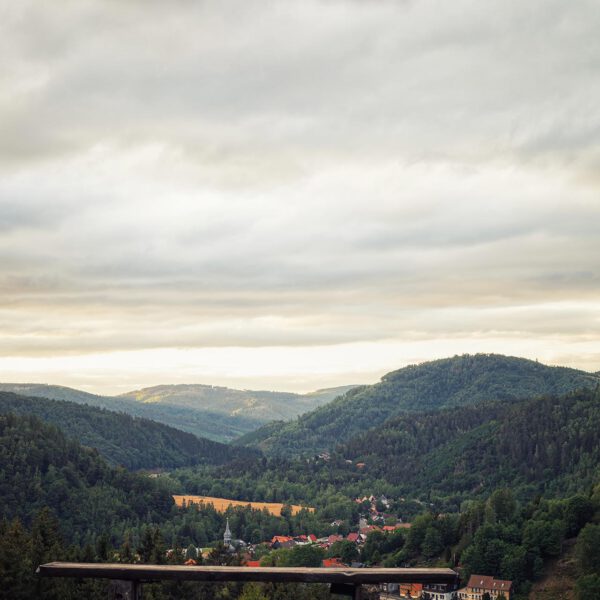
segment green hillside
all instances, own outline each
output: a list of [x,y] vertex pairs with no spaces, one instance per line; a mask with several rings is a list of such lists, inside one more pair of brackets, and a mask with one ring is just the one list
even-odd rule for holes
[[0,415],[0,519],[19,518],[27,524],[38,511],[45,507],[50,508],[60,521],[63,535],[73,542],[96,538],[98,532],[121,531],[135,523],[162,521],[169,515],[173,502],[169,493],[161,489],[156,481],[144,476],[109,467],[94,450],[84,448],[78,442],[68,439],[56,426],[47,424],[32,416]]
[[268,452],[280,454],[314,453],[323,450],[331,450],[335,445],[382,423],[395,415],[477,404],[492,400],[505,401],[548,394],[561,395],[575,389],[595,386],[600,380],[597,375],[563,367],[550,367],[531,360],[492,354],[477,354],[460,356],[409,366],[385,375],[378,384],[353,389],[335,400],[275,430],[268,428],[253,433],[249,442]]
[[208,385],[168,385],[151,387],[118,396],[102,396],[63,386],[40,384],[30,384],[0,383],[0,391],[12,392],[26,396],[42,397],[54,400],[63,400],[102,408],[156,421],[201,437],[221,442],[228,442],[255,430],[273,419],[287,420],[328,402],[356,386],[345,386],[314,391],[305,395],[279,392],[240,390]]
[[200,409],[233,417],[243,417],[264,423],[275,419],[288,420],[324,404],[345,393],[356,386],[346,386],[315,391],[307,394],[300,394],[272,391],[237,390],[225,387],[195,384],[182,384],[178,385],[163,385],[145,388],[124,394],[120,398],[132,399],[145,404],[180,406],[195,410]]
[[23,384],[1,383],[0,391],[6,391],[29,396],[41,397],[57,400],[63,400],[105,408],[109,410],[126,413],[133,416],[150,419],[193,434],[197,436],[217,441],[226,442],[258,428],[264,421],[257,420],[250,417],[229,414],[198,408],[196,409],[178,405],[164,404],[147,404],[123,397],[100,396],[71,388],[60,386],[41,384]]
[[364,477],[375,479],[381,478],[400,487],[402,493],[436,497],[486,495],[496,487],[509,486],[526,498],[538,494],[559,497],[589,489],[600,480],[600,391],[581,390],[562,397],[543,397],[525,401],[499,402],[396,417],[339,447],[338,451],[346,458],[365,463]]
[[27,397],[0,391],[0,413],[11,413],[23,415],[34,415],[46,422],[53,423],[67,435],[84,445],[96,449],[109,463],[135,469],[173,468],[198,464],[219,464],[234,459],[239,452],[229,446],[206,439],[200,439],[193,435],[153,421],[96,407],[71,402]]

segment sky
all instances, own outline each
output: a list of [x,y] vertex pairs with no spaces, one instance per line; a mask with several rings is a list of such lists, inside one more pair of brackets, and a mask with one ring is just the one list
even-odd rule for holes
[[59,4],[0,0],[0,382],[51,382],[109,395],[160,383],[204,383],[251,389],[306,391],[335,385],[376,382],[386,372],[412,363],[464,353],[497,352],[594,371],[600,370],[600,15],[596,0],[497,0],[246,1],[64,0]]

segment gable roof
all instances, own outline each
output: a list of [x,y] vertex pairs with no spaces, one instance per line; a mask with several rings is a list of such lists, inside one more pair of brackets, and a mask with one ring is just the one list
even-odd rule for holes
[[510,591],[512,585],[512,581],[504,580],[497,580],[492,577],[493,576],[472,574],[466,587],[473,588],[479,588],[492,591]]

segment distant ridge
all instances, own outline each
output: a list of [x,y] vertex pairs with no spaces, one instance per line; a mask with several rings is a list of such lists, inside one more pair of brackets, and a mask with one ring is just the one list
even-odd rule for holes
[[199,437],[225,442],[260,427],[263,421],[242,416],[232,415],[207,410],[187,408],[183,406],[164,404],[146,404],[122,397],[102,396],[63,386],[43,384],[17,383],[0,383],[0,390],[29,396],[42,397],[55,400],[62,400],[104,408],[114,411],[126,413],[133,416],[150,419],[193,434]]
[[102,396],[59,385],[23,383],[0,383],[0,390],[25,395],[85,404],[152,420],[214,441],[227,442],[257,429],[265,423],[274,419],[289,419],[325,403],[355,386],[346,386],[315,391],[305,395],[282,392],[236,390],[224,387],[197,384],[163,385],[130,392],[120,396]]
[[201,438],[157,422],[98,407],[61,400],[52,400],[47,398],[22,396],[9,392],[0,392],[0,414],[11,414],[36,417],[59,428],[65,435],[88,447],[96,449],[110,464],[124,466],[129,469],[150,469],[173,468],[202,464],[217,465],[240,457],[242,453],[231,446]]
[[600,383],[600,377],[596,374],[563,367],[550,367],[532,360],[495,354],[477,354],[457,356],[405,367],[387,374],[377,384],[355,388],[330,403],[301,416],[297,420],[274,427],[268,425],[239,439],[235,443],[256,446],[269,453],[286,455],[309,454],[332,449],[338,444],[381,424],[391,417],[409,412],[420,412],[452,407],[473,405],[492,400],[510,400],[548,395],[563,395],[578,388],[593,388]]
[[205,410],[254,419],[263,422],[267,422],[277,419],[288,420],[328,402],[356,387],[351,385],[319,390],[305,394],[259,390],[239,390],[226,387],[200,384],[176,384],[155,386],[129,392],[118,397],[136,401],[146,404],[166,404],[195,409],[201,408]]

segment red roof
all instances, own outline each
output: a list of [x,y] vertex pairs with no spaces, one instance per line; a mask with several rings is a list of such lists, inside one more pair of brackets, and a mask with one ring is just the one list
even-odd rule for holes
[[380,531],[380,527],[373,525],[367,525],[367,526],[360,529],[360,533],[363,534],[368,535],[370,532],[375,531]]
[[473,588],[478,588],[493,591],[510,591],[513,582],[506,580],[496,580],[491,576],[472,574],[466,587]]
[[186,566],[193,566],[197,565],[197,561],[191,558],[184,562],[185,567]]
[[333,534],[328,537],[328,543],[332,544],[338,541],[342,541],[343,540],[343,536],[341,535]]
[[313,542],[316,542],[317,540],[317,538],[315,534],[310,534],[308,537],[309,540]]
[[328,559],[323,559],[322,563],[324,568],[338,568],[347,566],[345,564],[341,562],[339,558],[332,558]]
[[358,541],[359,537],[359,535],[360,534],[352,532],[354,533],[349,533],[347,537],[347,540],[351,542],[355,542]]
[[246,561],[245,566],[250,567],[261,567],[260,560],[257,561]]

